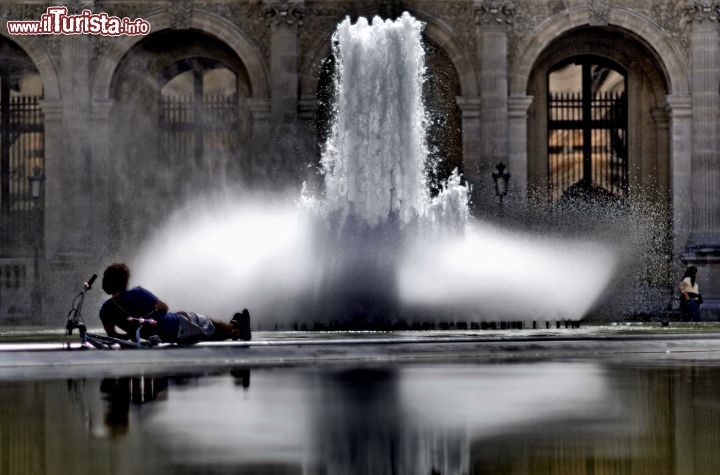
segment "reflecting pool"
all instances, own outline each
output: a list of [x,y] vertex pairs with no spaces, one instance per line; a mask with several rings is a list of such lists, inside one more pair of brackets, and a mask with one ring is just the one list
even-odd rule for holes
[[40,380],[13,378],[0,384],[0,473],[17,474],[245,473],[254,474],[552,474],[618,473],[649,474],[719,473],[720,465],[720,365],[692,364],[634,366],[614,363],[565,361],[480,364],[439,364],[356,366],[342,365],[227,369],[171,374],[148,370],[141,374],[100,378],[51,377]]

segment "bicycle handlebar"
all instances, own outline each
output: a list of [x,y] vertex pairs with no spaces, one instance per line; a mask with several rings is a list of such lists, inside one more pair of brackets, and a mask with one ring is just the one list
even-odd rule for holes
[[155,325],[158,323],[155,319],[139,317],[127,317],[127,321],[133,321],[139,323],[141,326],[146,325]]
[[89,280],[83,284],[83,286],[85,290],[89,290],[91,289],[93,284],[97,277],[97,274],[93,274]]

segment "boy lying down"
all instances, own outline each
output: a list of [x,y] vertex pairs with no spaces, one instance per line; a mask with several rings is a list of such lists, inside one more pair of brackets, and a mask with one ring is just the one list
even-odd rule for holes
[[140,324],[138,319],[152,319],[157,323],[153,325],[143,325],[140,331],[141,338],[146,339],[156,334],[163,342],[171,343],[190,344],[200,341],[240,340],[247,341],[251,340],[250,317],[247,309],[235,314],[228,324],[197,313],[181,311],[170,312],[167,305],[146,289],[139,287],[128,289],[130,274],[129,268],[124,263],[115,263],[105,269],[102,280],[102,289],[112,297],[102,304],[99,314],[100,319],[108,336],[123,339],[133,339]]

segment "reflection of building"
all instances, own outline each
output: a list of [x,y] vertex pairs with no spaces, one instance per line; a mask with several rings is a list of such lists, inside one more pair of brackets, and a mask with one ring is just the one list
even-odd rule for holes
[[100,385],[100,390],[104,395],[106,403],[106,408],[104,421],[111,434],[123,434],[128,430],[130,405],[139,405],[167,398],[168,377],[151,377],[139,376],[141,377],[105,378]]
[[[427,23],[431,83],[425,93],[437,118],[429,140],[446,161],[442,173],[459,164],[473,185],[479,214],[495,199],[491,174],[499,160],[507,164],[512,176],[507,204],[523,204],[528,195],[554,199],[580,183],[582,193],[595,192],[648,200],[661,210],[661,221],[672,241],[672,261],[677,268],[681,257],[702,267],[707,305],[720,300],[720,271],[715,266],[720,247],[720,202],[716,156],[719,144],[717,108],[720,79],[717,2],[653,0],[586,1],[486,0],[436,2],[267,0],[253,2],[182,0],[168,2],[71,0],[67,5],[71,13],[89,11],[149,21],[152,30],[147,36],[53,35],[10,35],[3,25],[0,41],[0,228],[0,317],[3,322],[21,322],[28,315],[34,275],[27,231],[42,232],[43,285],[56,293],[44,296],[48,315],[60,313],[72,288],[108,261],[101,257],[135,244],[169,209],[189,196],[229,183],[242,188],[294,186],[311,176],[327,116],[328,76],[325,71],[333,28],[345,15],[394,15],[406,9]],[[16,0],[0,5],[2,20],[39,20],[50,4]],[[30,220],[29,178],[41,166],[45,179],[43,223]],[[572,84],[569,90],[552,84],[556,81]]]
[[[411,393],[431,414],[408,413],[408,401],[399,393],[399,373],[393,370],[361,370],[343,375],[311,377],[301,369],[259,371],[261,396],[255,405],[244,405],[240,387],[224,392],[215,374],[207,379],[189,375],[193,383],[179,386],[171,376],[169,388],[174,396],[185,393],[184,403],[173,404],[173,397],[159,397],[148,405],[138,404],[156,396],[150,388],[164,388],[165,378],[119,378],[106,384],[122,414],[129,408],[128,432],[119,438],[104,429],[108,406],[98,380],[5,380],[0,395],[0,450],[3,473],[306,473],[369,473],[419,473],[490,473],[494,474],[611,473],[657,474],[662,473],[718,473],[720,453],[716,448],[720,417],[719,369],[711,365],[632,368],[610,365],[604,373],[610,391],[600,407],[581,403],[595,400],[538,399],[526,377],[511,378],[514,383],[493,394],[507,397],[491,401],[462,385],[441,388],[439,394],[458,393],[447,402],[464,400],[485,406],[484,416],[500,411],[504,417],[463,417],[469,406],[441,407],[421,392]],[[303,425],[305,413],[315,403],[322,403],[312,415],[312,433],[298,430],[272,437],[288,423]],[[531,404],[518,419],[512,394],[524,390],[523,399]],[[159,424],[152,412],[174,422],[169,425]],[[434,382],[423,379],[414,388],[430,387]],[[207,391],[220,395],[209,406]],[[303,394],[320,395],[320,400],[304,400]],[[491,378],[476,380],[479,386],[494,382]],[[294,447],[321,449],[321,452],[304,452]],[[567,372],[559,371],[557,378],[567,378]],[[217,411],[232,408],[235,415]],[[500,364],[498,374],[509,367]],[[456,417],[440,417],[455,412]]]
[[554,421],[535,428],[523,437],[503,436],[473,443],[471,450],[473,460],[471,472],[501,474],[521,473],[534,474],[561,473],[629,473],[646,474],[669,473],[715,473],[720,465],[720,454],[712,448],[720,422],[720,414],[717,409],[717,390],[708,380],[709,375],[697,367],[685,367],[638,369],[620,367],[613,370],[612,385],[618,389],[619,400],[623,402],[615,414],[609,410],[604,416],[624,423],[613,422],[608,425],[568,421]]

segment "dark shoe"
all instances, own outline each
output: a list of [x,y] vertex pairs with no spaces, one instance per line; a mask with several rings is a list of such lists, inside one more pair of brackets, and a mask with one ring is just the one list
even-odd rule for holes
[[237,330],[237,337],[235,332],[233,332],[233,340],[237,340],[238,338],[244,341],[248,341],[251,340],[250,317],[249,311],[245,309],[240,313],[235,313],[231,321],[230,322],[234,329]]
[[240,340],[247,341],[251,340],[250,315],[248,309],[243,309],[242,313],[240,317],[239,327],[240,335]]
[[230,325],[231,325],[233,329],[231,333],[231,337],[234,342],[239,339],[241,333],[240,330],[240,322],[242,317],[241,313],[235,313],[230,321]]

